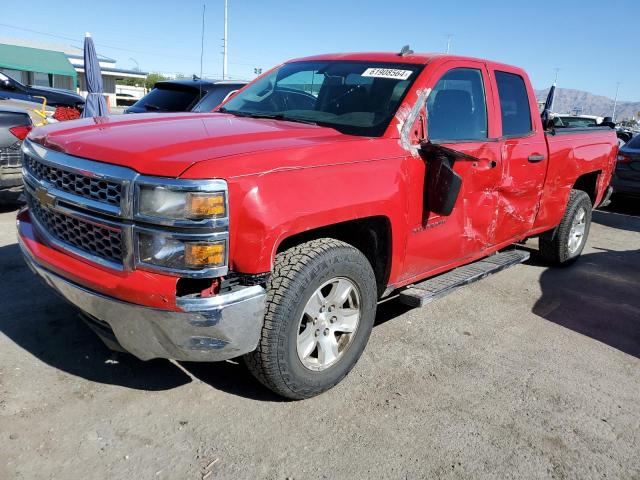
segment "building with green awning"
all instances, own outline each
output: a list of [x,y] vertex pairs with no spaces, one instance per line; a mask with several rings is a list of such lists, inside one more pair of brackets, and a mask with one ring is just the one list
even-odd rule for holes
[[15,79],[27,84],[39,84],[46,77],[47,83],[51,86],[58,88],[77,89],[77,72],[64,53],[57,51],[40,49],[14,45],[0,44],[0,69],[15,77],[11,72],[19,72],[21,77]]

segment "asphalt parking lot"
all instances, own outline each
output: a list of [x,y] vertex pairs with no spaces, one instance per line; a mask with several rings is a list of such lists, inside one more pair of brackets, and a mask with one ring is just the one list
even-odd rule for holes
[[381,306],[370,343],[355,370],[335,389],[314,399],[298,402],[282,401],[256,383],[241,363],[229,362],[214,364],[180,364],[162,360],[144,362],[108,351],[69,307],[35,279],[22,261],[15,241],[14,208],[0,212],[0,264],[2,295],[0,314],[0,479],[65,479],[424,478],[640,478],[640,202],[615,205],[610,210],[595,212],[590,238],[582,258],[569,269],[548,269],[535,259],[483,280],[420,310],[409,310],[392,301]]

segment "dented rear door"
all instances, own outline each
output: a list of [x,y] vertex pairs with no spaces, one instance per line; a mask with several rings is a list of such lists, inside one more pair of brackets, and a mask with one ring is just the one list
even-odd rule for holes
[[523,238],[532,227],[538,211],[548,165],[548,151],[538,114],[534,93],[524,73],[519,70],[511,70],[505,66],[491,71],[491,80],[497,95],[497,108],[501,131],[500,143],[501,165],[501,175],[497,190],[497,227],[494,241],[498,244],[508,243]]

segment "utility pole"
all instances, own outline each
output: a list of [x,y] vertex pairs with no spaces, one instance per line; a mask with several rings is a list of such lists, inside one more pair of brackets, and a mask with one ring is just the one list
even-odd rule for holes
[[619,90],[620,82],[617,82],[616,86],[616,90],[612,115],[612,122],[615,122],[616,109],[617,105],[618,94]]
[[205,14],[206,6],[203,2],[202,19],[201,41],[200,69],[200,77],[202,80],[203,72],[203,60],[204,40],[205,18]]
[[450,52],[451,40],[453,36],[452,34],[448,34],[447,37],[447,42],[446,53],[449,54]]
[[227,77],[227,67],[228,45],[228,0],[224,0],[224,27],[223,50],[223,63],[222,78],[224,81]]

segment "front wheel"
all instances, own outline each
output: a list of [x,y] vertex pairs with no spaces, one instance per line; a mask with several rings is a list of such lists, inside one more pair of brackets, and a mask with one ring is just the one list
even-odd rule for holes
[[570,193],[568,204],[564,215],[559,225],[554,229],[541,235],[539,241],[540,253],[544,260],[553,265],[567,265],[576,260],[582,252],[586,243],[590,227],[592,214],[592,206],[590,197],[583,191],[573,189]]
[[330,389],[345,377],[358,360],[367,342],[374,322],[376,309],[376,283],[373,270],[368,260],[359,250],[341,241],[325,238],[301,244],[277,255],[273,272],[267,286],[267,307],[261,339],[256,350],[245,356],[245,361],[249,369],[260,382],[278,394],[293,399],[309,398]]

